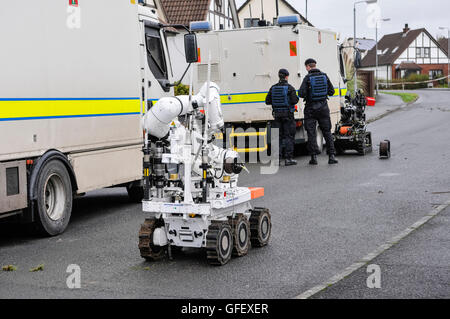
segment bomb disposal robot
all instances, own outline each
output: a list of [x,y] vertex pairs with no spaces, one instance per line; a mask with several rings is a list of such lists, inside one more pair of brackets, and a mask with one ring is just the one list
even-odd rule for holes
[[268,209],[252,207],[250,200],[264,196],[264,188],[237,187],[239,174],[245,167],[239,162],[239,155],[235,151],[219,148],[213,144],[213,136],[223,128],[224,124],[221,108],[219,87],[208,79],[198,94],[194,95],[162,98],[148,111],[143,120],[143,126],[150,138],[144,150],[144,159],[145,191],[143,203],[143,212],[148,216],[139,233],[139,247],[141,255],[144,259],[156,260],[162,258],[168,250],[170,258],[172,249],[179,249],[184,247],[197,248],[206,248],[208,262],[213,265],[224,265],[229,261],[232,255],[243,256],[247,254],[250,244],[254,247],[261,247],[267,245],[271,234],[271,216]]

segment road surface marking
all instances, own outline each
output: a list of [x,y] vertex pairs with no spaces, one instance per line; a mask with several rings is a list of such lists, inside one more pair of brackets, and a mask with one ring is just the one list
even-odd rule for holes
[[342,272],[330,278],[324,283],[316,286],[293,298],[296,299],[307,299],[340,281],[351,274],[395,245],[401,240],[403,239],[435,217],[448,207],[450,206],[450,200],[445,203],[446,204],[435,205],[434,209],[429,213],[397,235],[392,238],[364,257],[360,261],[356,262],[342,271]]

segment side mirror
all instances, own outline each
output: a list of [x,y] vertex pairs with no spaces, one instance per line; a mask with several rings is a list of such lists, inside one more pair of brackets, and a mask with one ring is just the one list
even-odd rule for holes
[[360,51],[356,51],[356,55],[354,63],[355,67],[356,68],[360,68],[361,66],[361,55]]
[[184,35],[185,54],[187,63],[194,63],[198,61],[198,54],[197,39],[195,34],[191,33]]

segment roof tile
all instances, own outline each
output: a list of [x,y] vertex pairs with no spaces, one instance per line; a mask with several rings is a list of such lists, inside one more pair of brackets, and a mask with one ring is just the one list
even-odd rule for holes
[[[422,28],[423,29],[411,30],[405,34],[402,32],[391,34],[385,35],[378,43],[378,50],[386,53],[379,55],[379,65],[390,65],[394,63],[397,59],[409,46],[422,32],[426,32],[426,30]],[[366,56],[362,61],[362,67],[376,66],[376,46],[370,50]]]
[[210,4],[210,0],[161,0],[163,6],[167,14],[167,18],[171,24],[176,24],[189,25],[190,22],[195,21],[201,21],[206,20]]

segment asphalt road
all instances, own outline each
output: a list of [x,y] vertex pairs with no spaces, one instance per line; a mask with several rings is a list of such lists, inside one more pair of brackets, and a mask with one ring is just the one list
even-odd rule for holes
[[[450,299],[450,207],[396,245],[373,260],[366,266],[362,267],[338,283],[315,295],[311,298],[318,299],[379,298],[387,299],[440,298]],[[380,267],[380,284],[378,288],[371,284],[369,289],[367,282],[368,277],[373,274],[373,270],[367,273],[370,265],[376,265]]]
[[[224,267],[210,267],[202,250],[193,250],[177,254],[174,261],[146,262],[140,258],[137,243],[138,229],[145,218],[138,204],[129,204],[125,190],[119,189],[97,191],[75,201],[72,220],[68,230],[63,235],[53,238],[37,238],[28,236],[17,224],[0,224],[0,265],[16,265],[17,272],[0,272],[0,298],[278,298],[292,298],[335,275],[429,213],[433,204],[442,203],[448,200],[450,193],[432,194],[450,191],[450,104],[450,91],[429,92],[420,90],[420,99],[414,104],[401,109],[369,125],[375,144],[388,137],[392,142],[392,159],[379,161],[376,146],[373,153],[365,157],[350,154],[341,156],[339,166],[328,166],[326,156],[320,156],[318,167],[308,167],[306,157],[300,157],[298,167],[281,167],[275,175],[260,175],[260,166],[250,165],[251,174],[242,173],[241,186],[265,186],[266,197],[254,201],[256,206],[268,207],[272,213],[273,231],[270,245],[261,249],[251,249],[248,256],[233,260]],[[81,289],[70,290],[66,287],[67,266],[74,263],[81,267]],[[436,249],[442,267],[450,266],[450,252]],[[44,271],[30,273],[28,269],[44,263]],[[450,283],[447,272],[443,279]],[[448,233],[448,227],[440,230]],[[408,281],[402,287],[408,289]],[[416,255],[421,258],[427,255]]]

